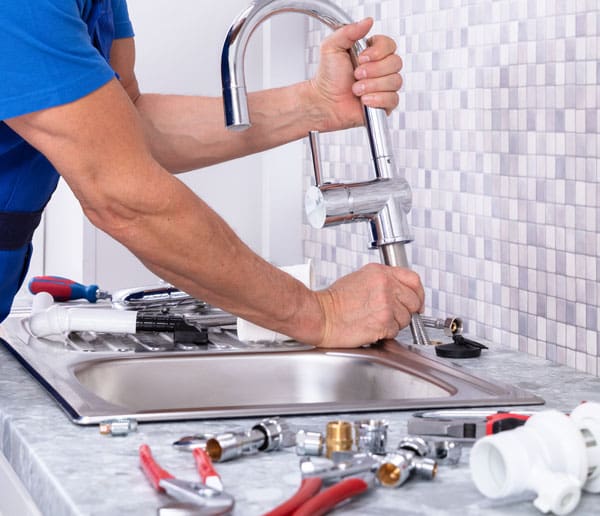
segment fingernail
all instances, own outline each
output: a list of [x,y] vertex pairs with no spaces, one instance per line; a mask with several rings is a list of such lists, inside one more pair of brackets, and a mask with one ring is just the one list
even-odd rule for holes
[[370,57],[367,55],[362,54],[358,56],[358,61],[361,65],[362,64],[370,62]]
[[369,103],[374,101],[375,99],[376,98],[372,95],[365,95],[361,97],[361,98],[364,103]]

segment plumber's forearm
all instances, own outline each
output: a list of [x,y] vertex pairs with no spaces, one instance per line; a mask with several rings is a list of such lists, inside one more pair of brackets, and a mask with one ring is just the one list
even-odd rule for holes
[[309,343],[319,343],[324,334],[325,318],[317,293],[309,290],[303,284],[264,261],[243,244],[223,220],[177,178],[167,172],[150,154],[137,113],[120,85],[114,80],[80,100],[7,120],[9,126],[44,154],[56,167],[76,195],[90,221],[122,243],[160,276],[193,295],[257,323]]
[[288,335],[306,343],[319,344],[323,336],[325,328],[324,314],[318,299],[319,293],[310,291],[303,284],[269,264],[249,249],[233,232],[221,218],[176,179],[171,183],[163,176],[155,187],[168,195],[174,201],[159,211],[149,206],[147,211],[141,212],[137,221],[125,228],[113,228],[111,233],[130,249],[152,270],[161,277],[189,293],[246,319]]
[[322,126],[323,115],[315,101],[315,91],[308,81],[291,86],[257,92],[249,94],[249,105],[252,127],[242,132],[229,131],[225,128],[222,102],[222,98],[143,94],[136,99],[135,104],[143,120],[146,137],[154,157],[163,167],[175,173],[200,168],[261,151],[296,140],[306,135],[309,130],[318,129]]

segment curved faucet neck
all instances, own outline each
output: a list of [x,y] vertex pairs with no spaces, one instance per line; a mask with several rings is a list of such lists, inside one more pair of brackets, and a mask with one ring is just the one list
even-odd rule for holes
[[[304,14],[319,20],[334,30],[345,24],[354,23],[349,15],[338,6],[329,0],[256,0],[234,20],[227,34],[222,53],[221,66],[225,119],[227,128],[238,131],[247,129],[251,124],[248,108],[244,66],[245,51],[249,40],[255,29],[264,21],[275,14],[287,12],[295,12]],[[396,176],[386,115],[384,110],[365,107],[364,113],[376,178],[391,178]],[[365,39],[356,42],[350,53],[355,67],[357,62],[356,56],[368,47]]]
[[303,14],[316,18],[334,30],[345,24],[352,23],[348,15],[336,5],[326,0],[258,0],[249,5],[233,22],[227,34],[222,53],[221,62],[221,70],[226,123],[227,128],[234,130],[245,130],[251,125],[248,111],[244,64],[245,53],[248,42],[257,27],[265,20],[276,14],[288,12],[294,12]]

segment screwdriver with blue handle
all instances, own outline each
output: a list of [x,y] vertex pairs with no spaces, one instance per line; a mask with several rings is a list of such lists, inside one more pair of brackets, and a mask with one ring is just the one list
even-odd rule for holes
[[98,285],[84,285],[63,277],[55,276],[35,276],[30,281],[28,285],[29,290],[32,294],[36,294],[40,292],[46,292],[52,295],[55,301],[65,301],[81,299],[85,299],[92,303],[102,299],[111,299],[111,295],[107,292],[99,289]]

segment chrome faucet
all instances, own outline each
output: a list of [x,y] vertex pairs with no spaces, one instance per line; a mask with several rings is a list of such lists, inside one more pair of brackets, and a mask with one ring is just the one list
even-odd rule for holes
[[[369,223],[372,237],[371,248],[379,249],[382,261],[388,265],[409,267],[404,245],[413,240],[407,219],[412,203],[412,192],[405,178],[399,176],[394,161],[385,110],[365,107],[364,114],[371,154],[376,177],[369,181],[354,183],[323,183],[321,175],[321,164],[319,156],[318,133],[312,130],[309,135],[314,167],[316,186],[307,189],[305,207],[309,223],[317,228],[364,220]],[[297,12],[316,18],[334,30],[353,21],[343,10],[329,0],[255,0],[233,22],[228,32],[222,52],[221,67],[226,128],[233,130],[245,130],[250,126],[244,70],[244,55],[249,38],[260,23],[275,14],[286,12]],[[413,314],[410,325],[415,344],[430,344],[429,339],[419,315]],[[355,67],[358,54],[368,47],[365,39],[356,42],[350,54]]]

